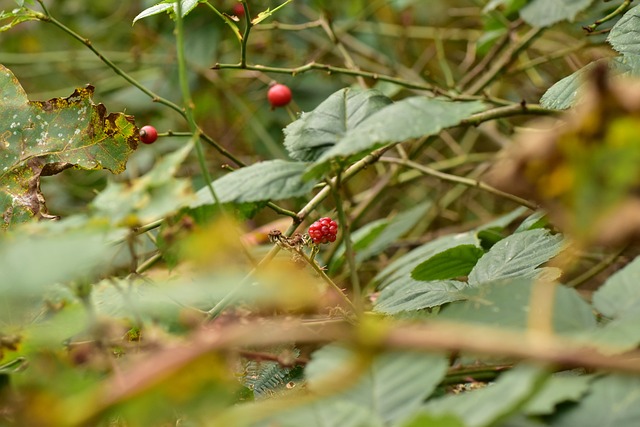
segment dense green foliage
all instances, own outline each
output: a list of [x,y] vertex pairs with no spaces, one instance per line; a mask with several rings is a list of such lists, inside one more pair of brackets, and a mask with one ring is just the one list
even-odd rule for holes
[[[402,427],[638,426],[640,265],[637,254],[640,170],[640,89],[632,78],[640,73],[638,39],[640,7],[623,0],[430,0],[132,1],[134,2],[0,1],[0,426],[385,426]],[[309,225],[326,216],[339,224],[336,242],[315,245],[307,233]],[[292,89],[292,101],[274,106],[266,93],[278,82]],[[139,130],[149,124],[159,131],[154,144],[140,144]]]

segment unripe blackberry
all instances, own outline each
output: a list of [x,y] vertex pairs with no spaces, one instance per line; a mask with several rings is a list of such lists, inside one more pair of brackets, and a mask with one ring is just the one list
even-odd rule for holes
[[317,244],[333,242],[336,240],[338,225],[335,221],[328,217],[324,217],[310,225],[308,233],[314,243]]

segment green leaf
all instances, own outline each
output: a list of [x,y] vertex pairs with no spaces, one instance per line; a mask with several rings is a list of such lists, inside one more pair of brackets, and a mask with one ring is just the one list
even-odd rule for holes
[[583,342],[590,347],[596,347],[602,354],[619,354],[631,350],[636,349],[640,343],[640,328],[637,327],[640,322],[640,313],[632,311],[625,314],[618,318],[594,329],[580,334],[573,338]]
[[[212,182],[216,195],[221,203],[238,203],[277,200],[307,195],[318,181],[302,181],[301,176],[306,167],[305,163],[288,161],[277,159],[257,163],[236,170]],[[207,186],[197,192],[198,201],[192,207],[215,203]]]
[[640,5],[632,8],[624,14],[612,28],[608,35],[607,40],[615,50],[624,55],[629,54],[636,55],[640,55],[640,41],[638,41],[637,34],[640,29],[638,22],[640,18]]
[[0,26],[0,32],[3,32],[9,30],[20,23],[35,20],[39,20],[39,17],[32,11],[26,8],[21,7],[10,11],[0,10],[0,21],[12,19],[10,20],[12,21],[4,25]]
[[[383,422],[379,419],[367,409],[348,401],[339,401],[335,399],[323,399],[307,405],[288,410],[281,411],[274,416],[269,418],[264,422],[252,425],[252,427],[270,427],[274,426],[283,427],[330,427],[334,426],[347,427],[383,427]],[[251,411],[251,405],[246,405],[245,411]]]
[[636,312],[640,306],[640,257],[637,257],[629,264],[609,277],[605,282],[593,295],[593,302],[594,308],[604,315],[611,318],[619,317],[627,313]]
[[[389,352],[377,356],[356,383],[346,391],[335,398],[340,401],[349,401],[367,409],[386,422],[394,421],[405,418],[421,404],[435,389],[446,373],[448,363],[446,358],[440,355],[400,352]],[[324,380],[338,374],[345,376],[344,370],[348,368],[361,369],[362,360],[358,360],[357,355],[348,349],[335,345],[328,345],[313,353],[311,362],[305,367],[305,374],[308,380],[308,387],[311,392]]]
[[348,131],[359,126],[365,119],[391,102],[391,100],[376,90],[358,91],[346,88],[333,93],[315,109],[311,112],[302,114],[299,119],[290,124],[284,129],[285,137],[284,145],[292,158],[301,161],[313,161],[317,159],[325,152],[341,140]]
[[399,427],[424,427],[428,426],[441,427],[465,427],[465,424],[457,417],[449,414],[441,415],[434,415],[421,412],[399,425]]
[[[356,263],[358,264],[367,259],[384,251],[391,244],[415,226],[418,221],[423,218],[425,214],[432,206],[431,202],[426,202],[417,205],[401,213],[390,219],[374,221],[360,228],[351,234],[354,245]],[[344,244],[341,244],[334,257],[335,261],[331,265],[330,272],[338,269],[344,262],[344,255],[345,249]]]
[[573,21],[576,15],[590,6],[593,0],[533,0],[520,10],[521,18],[530,25],[538,27],[546,27],[565,20]]
[[578,402],[589,390],[590,383],[594,380],[595,376],[585,375],[562,375],[558,374],[549,378],[538,392],[524,407],[523,412],[528,415],[548,415],[553,414],[556,405],[565,402]]
[[[467,287],[460,291],[458,296],[467,300],[454,302],[443,308],[437,317],[456,321],[478,323],[519,329],[523,329],[527,327],[530,310],[535,309],[530,306],[530,297],[533,284],[531,279],[518,278],[486,283],[475,287]],[[557,284],[555,293],[553,319],[554,330],[560,333],[573,333],[592,329],[597,325],[590,305],[585,302],[575,290]]]
[[450,279],[468,275],[481,257],[484,255],[484,251],[480,248],[474,245],[461,245],[446,250],[435,255],[418,265],[411,273],[411,277],[416,280],[423,281],[430,281]]
[[477,263],[469,275],[469,285],[476,285],[490,281],[513,277],[535,277],[539,272],[538,266],[554,257],[560,250],[562,246],[562,238],[558,235],[552,235],[545,229],[535,229],[513,234],[495,244]]
[[6,228],[14,224],[27,221],[35,216],[48,217],[43,195],[39,189],[40,177],[56,174],[71,167],[90,170],[107,169],[115,173],[123,172],[129,156],[137,146],[139,136],[132,117],[119,113],[106,114],[106,108],[101,104],[92,103],[93,86],[77,89],[69,98],[57,98],[42,102],[28,100],[26,94],[13,74],[0,64],[0,91],[2,95],[0,106],[2,113],[0,120],[0,151],[0,214],[3,219],[0,228]]
[[547,377],[547,373],[540,368],[526,365],[520,365],[510,371],[505,373],[492,385],[484,388],[457,395],[450,395],[429,401],[423,407],[424,412],[431,415],[438,415],[449,414],[459,417],[467,427],[480,427],[494,425],[499,425],[499,421],[504,419],[518,410],[526,401],[543,383]]
[[112,224],[127,226],[145,224],[164,217],[186,206],[194,200],[190,182],[186,179],[179,179],[174,177],[180,165],[191,151],[193,145],[189,143],[174,152],[161,158],[151,170],[141,177],[129,183],[115,182],[109,182],[106,188],[92,201],[91,206],[96,214],[110,220]]
[[636,376],[611,374],[607,376],[595,379],[592,384],[589,393],[577,404],[567,407],[551,420],[550,425],[556,427],[600,427],[604,426],[627,427],[636,427],[640,419],[640,379]]
[[413,269],[422,262],[436,254],[456,246],[468,244],[473,244],[477,245],[479,243],[474,232],[467,232],[454,235],[447,235],[436,239],[421,246],[398,258],[377,274],[373,282],[378,284],[378,288],[383,288],[397,280],[410,279],[410,274]]
[[388,143],[399,142],[413,138],[434,135],[446,128],[458,125],[462,121],[472,115],[484,109],[484,104],[480,102],[466,102],[452,101],[419,96],[404,99],[383,108],[368,117],[356,127],[349,129],[339,141],[321,155],[313,166],[309,175],[317,175],[316,171],[324,170],[328,161],[340,157],[346,158],[364,152],[368,152]]
[[[176,14],[177,12],[177,8],[176,1],[170,0],[165,0],[144,10],[136,16],[133,20],[134,25],[138,20],[145,18],[165,12],[171,11],[171,13]],[[182,17],[188,15],[198,4],[204,0],[181,0],[181,7]]]
[[439,306],[443,304],[459,300],[464,298],[459,291],[463,289],[468,285],[464,282],[452,280],[431,281],[429,282],[417,281],[408,277],[399,279],[384,288],[377,297],[374,307],[374,311],[389,314],[396,314],[405,311],[412,311]]

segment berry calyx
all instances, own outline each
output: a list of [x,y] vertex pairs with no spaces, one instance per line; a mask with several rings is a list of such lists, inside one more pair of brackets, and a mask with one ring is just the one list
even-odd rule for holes
[[310,225],[308,233],[314,243],[317,244],[333,242],[336,240],[338,225],[335,221],[328,217],[324,217]]
[[154,143],[157,139],[158,135],[157,131],[154,126],[147,125],[142,127],[139,131],[140,140],[144,143],[146,144],[150,144]]
[[280,107],[285,106],[290,103],[292,97],[292,93],[290,89],[286,85],[280,84],[275,84],[269,88],[268,93],[268,99],[272,107]]

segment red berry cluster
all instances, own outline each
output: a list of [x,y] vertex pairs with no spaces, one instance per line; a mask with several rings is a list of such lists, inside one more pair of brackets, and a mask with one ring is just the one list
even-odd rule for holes
[[315,244],[334,242],[336,238],[338,226],[335,221],[328,217],[324,217],[310,225],[308,232],[309,235]]

